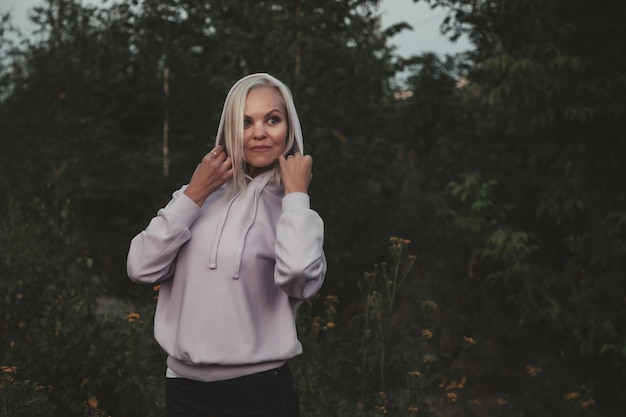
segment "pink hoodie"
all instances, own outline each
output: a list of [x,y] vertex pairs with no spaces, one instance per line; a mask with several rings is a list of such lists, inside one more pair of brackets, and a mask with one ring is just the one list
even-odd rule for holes
[[[225,380],[278,367],[303,351],[297,337],[295,323],[296,310],[303,300],[315,294],[322,284],[326,269],[326,262],[323,250],[323,220],[310,207],[309,196],[304,193],[285,194],[272,181],[273,174],[270,170],[248,180],[246,191],[231,198],[224,186],[209,196],[201,208],[183,193],[184,187],[174,193],[172,199],[131,242],[127,263],[128,276],[135,282],[148,284],[161,283],[155,318],[155,338],[168,355],[167,366],[178,376],[201,381]],[[296,146],[303,152],[302,136],[295,109],[287,110],[296,129]],[[255,74],[248,77],[272,77],[266,74]],[[220,122],[217,138],[221,137],[223,126]]]

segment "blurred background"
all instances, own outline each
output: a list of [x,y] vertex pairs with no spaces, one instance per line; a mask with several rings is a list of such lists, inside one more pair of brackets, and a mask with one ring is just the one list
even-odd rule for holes
[[617,0],[593,4],[584,0],[513,0],[501,3],[464,0],[229,1],[153,0],[81,1],[71,0],[0,1],[0,35],[0,279],[0,409],[13,416],[161,416],[164,358],[151,336],[152,315],[158,290],[130,284],[124,268],[129,241],[189,178],[199,160],[211,148],[225,95],[236,79],[253,72],[270,72],[291,87],[303,126],[306,150],[314,156],[315,177],[310,190],[313,207],[325,221],[325,250],[330,265],[322,293],[301,307],[298,323],[305,353],[294,362],[304,416],[496,416],[500,415],[621,416],[626,405],[622,392],[626,387],[626,194],[624,189],[626,146],[622,125],[626,115],[626,5]]

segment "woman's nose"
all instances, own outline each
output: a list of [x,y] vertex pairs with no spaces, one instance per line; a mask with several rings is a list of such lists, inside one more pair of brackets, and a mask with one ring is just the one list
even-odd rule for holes
[[266,131],[265,127],[263,123],[258,123],[254,125],[253,130],[254,128],[253,134],[253,138],[257,139],[261,139],[266,137]]

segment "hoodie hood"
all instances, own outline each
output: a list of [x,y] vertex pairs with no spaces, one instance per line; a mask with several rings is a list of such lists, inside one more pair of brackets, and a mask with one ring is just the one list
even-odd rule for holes
[[[237,252],[231,275],[232,279],[238,279],[242,260],[242,256],[248,233],[256,220],[259,204],[263,191],[268,187],[272,188],[276,187],[272,180],[272,171],[267,171],[253,178],[247,176],[247,186],[245,192],[231,196],[221,216],[210,255],[209,269],[217,269],[217,256],[222,237],[224,226],[230,215],[233,204],[238,200],[247,207],[248,211],[240,220],[244,225],[238,240]],[[274,77],[266,73],[256,73],[244,77],[235,83],[231,88],[225,100],[217,132],[215,145],[225,145],[224,135],[226,112],[234,92],[244,81],[255,79],[263,79],[269,81],[271,85],[279,90],[283,96],[289,121],[289,128],[293,130],[294,137],[293,152],[304,153],[303,140],[301,127],[291,92],[286,85]],[[282,190],[274,190],[270,190],[274,195]],[[282,210],[279,205],[276,210]]]
[[239,85],[248,80],[253,79],[263,79],[269,81],[274,87],[278,88],[285,100],[286,109],[288,114],[290,129],[293,129],[294,135],[294,152],[299,152],[304,154],[303,139],[299,120],[291,92],[287,86],[279,80],[272,76],[266,73],[255,73],[242,78],[232,86],[225,100],[217,132],[215,145],[224,145],[224,135],[225,115],[228,105],[232,98],[233,93]]

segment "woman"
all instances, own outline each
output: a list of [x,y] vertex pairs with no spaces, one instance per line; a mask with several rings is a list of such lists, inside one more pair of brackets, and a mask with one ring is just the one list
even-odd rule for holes
[[291,94],[284,84],[268,74],[253,74],[238,80],[227,95],[218,128],[215,147],[202,159],[187,185],[174,193],[172,199],[131,243],[127,263],[128,276],[135,282],[147,284],[161,283],[155,318],[155,338],[167,354],[166,412],[168,416],[244,416],[298,417],[298,397],[286,362],[303,351],[295,329],[295,312],[300,304],[318,291],[324,279],[326,264],[323,248],[323,221],[309,206],[308,188],[311,178],[312,157],[304,155],[301,129]]

